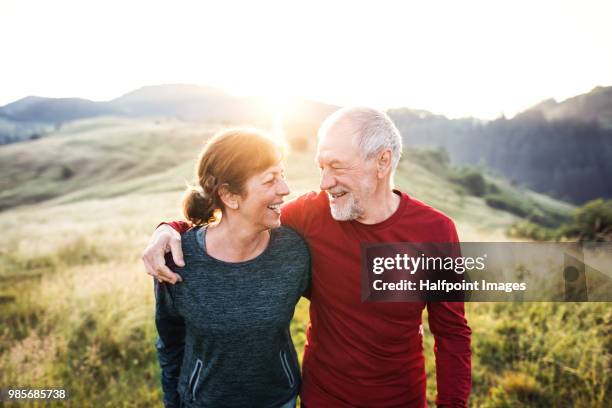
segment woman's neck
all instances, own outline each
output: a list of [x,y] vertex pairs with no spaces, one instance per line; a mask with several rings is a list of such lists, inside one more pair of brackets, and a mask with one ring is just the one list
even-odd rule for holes
[[264,252],[268,244],[270,237],[269,230],[257,230],[251,225],[240,225],[244,223],[223,219],[216,225],[209,226],[205,237],[206,239],[205,246],[209,255],[217,259],[228,262],[243,262],[254,258]]

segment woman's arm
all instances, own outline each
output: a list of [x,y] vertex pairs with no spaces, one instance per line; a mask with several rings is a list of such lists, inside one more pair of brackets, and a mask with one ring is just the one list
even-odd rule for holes
[[303,248],[303,255],[305,259],[302,275],[302,278],[300,286],[300,290],[301,296],[309,300],[311,299],[311,291],[312,269],[312,264],[310,250],[304,239],[301,234],[296,231],[295,233],[300,236],[300,243]]
[[180,404],[180,398],[177,391],[179,378],[183,357],[185,338],[185,323],[183,318],[178,312],[174,304],[174,297],[175,285],[160,282],[155,280],[156,315],[155,316],[156,325],[159,336],[156,343],[156,347],[158,354],[158,358],[161,369],[161,382],[164,395],[164,404],[166,408],[178,408]]
[[312,274],[311,259],[309,251],[308,253],[308,261],[303,274],[303,279],[301,287],[302,298],[303,296],[309,300],[311,299],[311,286]]

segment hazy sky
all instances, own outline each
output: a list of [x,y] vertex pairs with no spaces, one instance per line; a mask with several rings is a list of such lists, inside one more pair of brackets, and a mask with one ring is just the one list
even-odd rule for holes
[[168,83],[190,83],[220,87],[238,94],[259,94],[274,98],[305,97],[337,104],[364,104],[382,108],[397,106],[426,109],[452,117],[469,116],[492,118],[504,113],[509,116],[548,97],[562,99],[588,91],[597,85],[612,85],[612,1],[491,1],[312,1],[258,1],[242,2],[218,1],[136,1],[0,0],[0,106],[27,95],[58,97],[76,96],[97,100],[109,100],[141,86]]

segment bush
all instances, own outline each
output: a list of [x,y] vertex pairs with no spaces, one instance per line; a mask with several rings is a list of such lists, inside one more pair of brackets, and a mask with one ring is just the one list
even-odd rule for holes
[[576,210],[573,225],[561,232],[575,237],[582,241],[612,241],[612,200],[597,199],[589,202]]
[[73,170],[68,166],[64,164],[64,165],[61,166],[60,174],[60,178],[61,180],[65,180],[69,179],[74,176],[74,170]]
[[546,212],[540,208],[536,207],[530,210],[527,216],[527,220],[534,223],[544,227],[553,228],[559,226],[561,223],[561,221],[557,215],[549,212]]
[[543,227],[528,221],[518,223],[511,228],[508,235],[512,236],[528,238],[537,241],[554,241],[558,240],[558,231],[554,229]]
[[581,241],[612,242],[612,200],[597,199],[589,202],[576,210],[572,219],[568,221],[559,222],[561,215],[557,214],[547,214],[537,210],[532,211],[528,217],[529,222],[522,222],[513,226],[510,232],[511,235],[525,237],[539,241],[560,240],[567,239]]
[[490,207],[503,210],[514,214],[522,217],[526,217],[530,212],[529,206],[514,198],[506,194],[499,193],[497,194],[490,194],[485,197],[485,201]]
[[491,194],[496,194],[501,192],[500,188],[494,183],[487,183],[487,192]]
[[480,171],[476,169],[472,168],[465,168],[467,169],[462,169],[458,175],[453,177],[453,181],[457,182],[463,186],[471,194],[477,196],[484,196],[487,192],[488,187],[484,177]]

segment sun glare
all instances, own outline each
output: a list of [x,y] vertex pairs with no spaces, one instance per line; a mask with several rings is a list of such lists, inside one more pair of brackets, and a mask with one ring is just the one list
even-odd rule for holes
[[270,113],[270,117],[272,118],[271,131],[273,137],[279,140],[284,140],[285,138],[283,121],[286,116],[291,110],[298,99],[297,97],[280,89],[272,89],[261,96],[262,104],[264,105],[264,109]]

